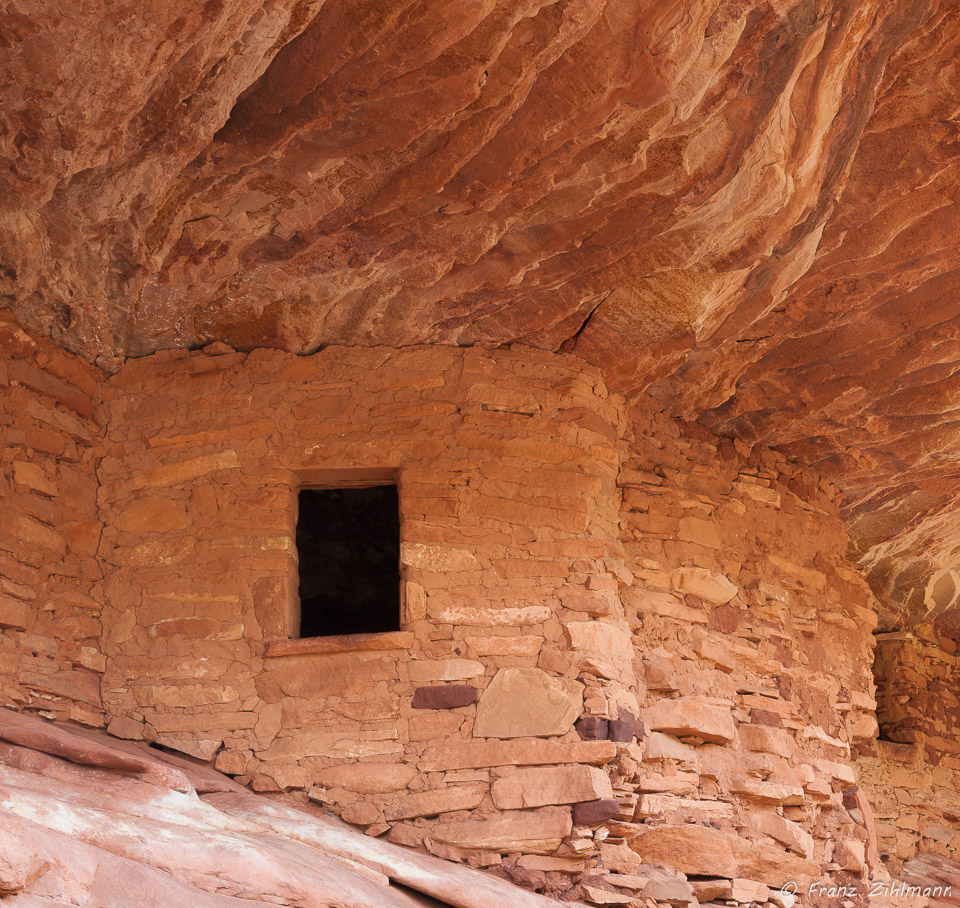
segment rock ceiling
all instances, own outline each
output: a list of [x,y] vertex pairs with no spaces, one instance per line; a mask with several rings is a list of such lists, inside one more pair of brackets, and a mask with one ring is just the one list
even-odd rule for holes
[[577,353],[601,366],[613,387],[630,394],[649,387],[677,414],[750,441],[765,441],[820,467],[843,489],[855,545],[893,622],[937,617],[952,624],[960,569],[960,347],[958,343],[960,36],[955,5],[933,0],[213,0],[197,3],[13,0],[0,11],[0,296],[26,324],[110,368],[123,356],[220,339],[242,349],[266,344],[304,353],[330,343],[526,344]]

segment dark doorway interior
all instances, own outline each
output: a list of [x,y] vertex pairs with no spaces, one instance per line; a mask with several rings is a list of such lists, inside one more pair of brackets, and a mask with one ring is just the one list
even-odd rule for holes
[[299,515],[296,538],[299,560],[299,591],[301,602],[300,637],[396,631],[400,626],[399,579],[399,512],[397,486],[378,486],[369,488],[306,489],[299,492]]

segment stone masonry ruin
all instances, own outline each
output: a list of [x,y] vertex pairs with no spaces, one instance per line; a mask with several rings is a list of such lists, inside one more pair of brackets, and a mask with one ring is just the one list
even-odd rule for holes
[[[0,14],[7,56],[0,68],[0,672],[0,907],[102,906],[95,888],[56,891],[39,829],[65,831],[15,789],[16,774],[63,756],[27,719],[89,741],[93,783],[128,794],[136,787],[102,774],[130,767],[97,747],[178,761],[200,794],[258,795],[279,824],[290,807],[510,886],[519,906],[938,908],[960,905],[960,437],[955,408],[960,342],[955,10],[933,0],[627,4],[605,0],[451,5],[234,1],[115,13],[93,1],[70,18],[39,2]],[[205,896],[348,908],[350,901],[250,892],[192,879]],[[397,905],[491,905],[485,889],[435,902],[391,881]]]
[[[586,880],[613,896],[642,895],[647,861],[684,874],[653,881],[653,892],[762,903],[787,882],[830,878],[858,884],[924,852],[956,859],[960,835],[953,642],[890,632],[879,636],[877,665],[896,664],[874,698],[875,609],[870,590],[845,557],[849,543],[832,486],[768,448],[724,440],[608,391],[597,369],[572,356],[514,350],[336,348],[303,358],[279,352],[179,351],[130,361],[109,378],[8,322],[2,328],[9,425],[2,626],[4,702],[207,760],[258,792],[299,792],[374,835],[505,874],[520,884],[558,896]],[[400,508],[400,628],[388,632],[300,637],[296,513],[300,488],[378,488],[393,476]],[[876,715],[892,732],[878,741]]]

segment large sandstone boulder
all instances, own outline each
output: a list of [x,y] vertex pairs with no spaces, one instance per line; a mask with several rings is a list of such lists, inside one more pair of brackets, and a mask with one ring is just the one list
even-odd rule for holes
[[759,881],[771,887],[779,888],[788,882],[796,882],[801,889],[819,876],[819,868],[816,864],[771,846],[756,844],[734,834],[698,825],[662,826],[646,830],[628,842],[630,846],[644,861],[658,862],[692,876],[718,877],[732,880],[739,878]]
[[539,737],[558,736],[570,731],[583,709],[583,683],[570,679],[553,677],[537,668],[505,668],[499,670],[479,699],[473,734],[477,737],[496,738]]

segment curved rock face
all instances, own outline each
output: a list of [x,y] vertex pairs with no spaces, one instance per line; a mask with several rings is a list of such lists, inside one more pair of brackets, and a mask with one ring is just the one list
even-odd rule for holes
[[672,387],[693,408],[719,404],[703,416],[713,429],[751,441],[763,439],[816,466],[845,489],[846,514],[855,546],[851,556],[861,559],[872,587],[891,610],[883,615],[884,627],[933,619],[957,629],[960,556],[957,418],[960,310],[956,288],[960,264],[960,212],[954,202],[958,176],[957,75],[960,41],[943,7],[928,16],[893,55],[879,87],[874,110],[857,149],[846,185],[807,272],[751,327],[697,352],[673,378]]
[[946,4],[930,0],[670,0],[527,0],[451,5],[444,2],[213,0],[204,4],[79,3],[66,15],[59,4],[37,1],[28,13],[0,12],[0,294],[22,321],[89,357],[112,357],[221,340],[240,348],[271,346],[303,352],[328,344],[523,344],[572,351],[603,367],[609,383],[630,395],[650,386],[668,406],[723,433],[777,445],[830,471],[848,496],[851,525],[875,588],[892,602],[890,622],[948,613],[957,593],[953,398],[957,303],[950,280],[956,268],[956,28]]

